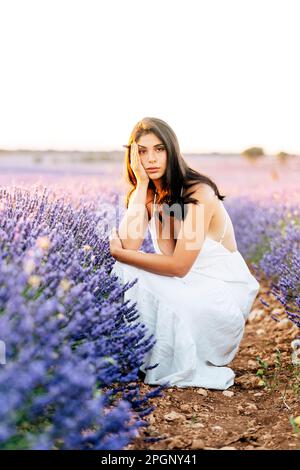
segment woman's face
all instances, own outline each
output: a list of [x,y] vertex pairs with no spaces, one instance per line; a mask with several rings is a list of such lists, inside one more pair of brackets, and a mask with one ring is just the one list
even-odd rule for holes
[[[141,136],[137,142],[140,159],[143,166],[147,173],[149,178],[153,180],[156,180],[162,177],[165,172],[167,165],[167,152],[165,146],[161,140],[153,133],[149,133],[149,134]],[[158,167],[158,169],[153,170],[150,169],[154,167]]]

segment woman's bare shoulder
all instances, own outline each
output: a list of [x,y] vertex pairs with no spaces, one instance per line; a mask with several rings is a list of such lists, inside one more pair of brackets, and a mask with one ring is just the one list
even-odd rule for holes
[[195,198],[196,197],[202,199],[215,199],[216,195],[215,192],[212,187],[208,184],[203,182],[195,181],[190,185],[188,189],[186,189],[185,193]]

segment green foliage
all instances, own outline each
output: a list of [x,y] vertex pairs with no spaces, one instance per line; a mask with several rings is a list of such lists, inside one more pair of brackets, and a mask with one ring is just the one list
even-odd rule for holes
[[240,154],[248,158],[254,159],[265,155],[264,151],[262,147],[251,147],[246,149]]

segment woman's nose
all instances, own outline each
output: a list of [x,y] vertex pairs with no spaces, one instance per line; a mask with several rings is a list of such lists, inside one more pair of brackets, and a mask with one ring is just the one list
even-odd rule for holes
[[152,154],[150,151],[149,156],[149,161],[156,161],[155,155],[154,152]]

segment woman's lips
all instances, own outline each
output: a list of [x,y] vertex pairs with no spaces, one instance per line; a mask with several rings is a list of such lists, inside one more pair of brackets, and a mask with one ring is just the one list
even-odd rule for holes
[[156,169],[148,169],[148,172],[156,172],[160,169],[158,168],[154,168]]

